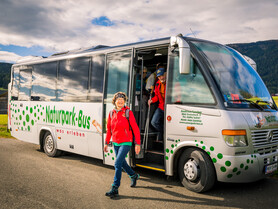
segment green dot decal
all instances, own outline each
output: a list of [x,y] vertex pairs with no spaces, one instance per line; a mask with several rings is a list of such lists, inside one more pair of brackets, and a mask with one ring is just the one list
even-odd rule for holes
[[242,164],[241,163],[240,168],[243,168],[244,166],[244,164]]
[[41,113],[41,117],[43,115],[42,111]]
[[251,160],[251,164],[253,164],[253,160]]
[[107,157],[106,153],[105,156],[106,157]]
[[22,120],[22,116],[20,114],[19,119]]
[[26,121],[29,122],[30,118],[28,114],[26,116]]
[[253,155],[250,156],[253,158]]
[[237,172],[238,168],[236,166],[233,170],[233,172]]
[[36,117],[36,113],[34,113],[35,118]]
[[110,155],[108,152],[108,157]]
[[25,111],[23,110],[22,114],[25,115]]
[[174,144],[172,144],[171,147],[174,148]]
[[[26,124],[25,120],[24,122],[23,120],[23,126],[27,125]],[[22,128],[23,128],[23,127],[22,126]]]
[[33,113],[33,108],[30,108],[30,113]]
[[199,142],[202,144],[203,144],[203,141]]
[[214,151],[214,147],[211,146],[210,149],[212,151]]
[[248,158],[247,160],[247,164],[249,164],[250,160]]
[[34,120],[33,121],[32,119],[31,124],[34,125]]
[[220,153],[216,156],[220,159],[224,158],[223,157],[223,154]]
[[211,154],[208,150],[207,153],[208,155],[212,155]]
[[40,109],[36,110],[39,112],[40,112]]
[[223,166],[219,169],[223,172],[226,172],[226,168]]
[[38,120],[40,120],[40,117],[38,117]]
[[194,141],[197,142],[197,140]]
[[226,176],[228,177],[229,178],[230,178],[234,175],[230,174]]
[[230,161],[226,161],[225,164],[227,167],[231,166],[231,162]]
[[212,159],[213,163],[216,163],[217,161],[218,160],[214,158]]
[[112,160],[114,160],[114,157],[112,157]]
[[166,152],[167,153],[169,153],[169,149],[167,147]]
[[248,170],[249,167],[247,166],[246,165],[245,170]]
[[204,146],[201,148],[204,150],[207,148]]
[[171,154],[173,154],[173,150],[171,150]]
[[36,106],[34,106],[34,109],[36,109]]
[[196,144],[197,147],[200,145]]
[[165,159],[168,160],[168,156],[165,156]]
[[113,152],[112,148],[110,151],[111,155]]
[[28,126],[28,131],[30,131],[30,126]]
[[235,174],[238,175],[242,174],[241,173],[241,171],[239,171]]

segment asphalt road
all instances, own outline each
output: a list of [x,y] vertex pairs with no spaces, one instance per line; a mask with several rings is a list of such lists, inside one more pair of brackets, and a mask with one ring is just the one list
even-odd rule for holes
[[122,184],[119,191],[120,197],[116,199],[110,199],[103,194],[109,189],[113,179],[114,171],[113,167],[103,165],[102,161],[74,154],[67,155],[57,158],[53,158],[47,157],[44,153],[39,150],[39,146],[27,143],[14,139],[0,139],[0,208],[78,208],[169,208],[260,208],[278,208],[278,179],[272,178],[268,178],[258,182],[246,184],[230,184],[218,183],[213,190],[203,194],[194,193],[187,190],[175,179],[168,180],[162,173],[136,168],[141,177],[136,188],[129,188],[130,181],[129,177],[123,173]]

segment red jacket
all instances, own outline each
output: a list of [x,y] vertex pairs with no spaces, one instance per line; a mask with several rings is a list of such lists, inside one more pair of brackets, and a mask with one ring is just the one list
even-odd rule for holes
[[[152,99],[152,103],[154,103],[158,101],[159,101],[159,103],[158,108],[159,108],[164,111],[164,108],[165,98],[163,98],[160,92],[160,88],[161,84],[160,80],[158,80],[155,85],[155,89],[154,91],[155,95]],[[165,93],[166,89],[166,84],[165,82],[164,95],[165,97],[166,95]]]
[[125,106],[117,113],[116,110],[113,110],[113,114],[111,119],[109,113],[107,124],[107,133],[105,141],[106,144],[109,144],[111,136],[112,136],[112,141],[116,143],[131,142],[133,141],[133,138],[132,129],[135,137],[135,144],[140,145],[140,132],[134,116],[132,111],[129,111],[129,120],[125,117],[125,113],[126,109],[130,109],[129,108]]

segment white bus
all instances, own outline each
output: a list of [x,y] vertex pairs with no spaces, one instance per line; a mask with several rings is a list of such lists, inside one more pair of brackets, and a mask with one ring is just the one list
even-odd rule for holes
[[[108,154],[103,152],[104,141],[106,133],[106,122],[109,112],[113,108],[111,101],[114,94],[119,91],[126,92],[129,98],[127,104],[134,113],[141,132],[142,152],[135,156],[133,148],[127,157],[131,165],[163,172],[169,176],[179,176],[182,184],[191,191],[203,192],[213,187],[215,182],[251,182],[264,178],[277,170],[278,146],[278,117],[277,108],[261,78],[241,54],[229,47],[208,41],[178,35],[172,37],[112,47],[100,46],[86,49],[55,54],[47,58],[26,59],[12,66],[9,106],[9,126],[12,136],[24,141],[38,144],[47,155],[52,157],[60,155],[63,151],[75,153],[100,159],[107,165],[114,165],[115,154],[111,143]],[[157,142],[157,134],[147,122],[152,116],[155,109],[155,104],[148,110],[144,93],[138,90],[138,79],[146,66],[149,72],[153,72],[157,63],[163,63],[167,69],[166,91],[164,121],[164,142]],[[143,87],[143,79],[139,83]]]

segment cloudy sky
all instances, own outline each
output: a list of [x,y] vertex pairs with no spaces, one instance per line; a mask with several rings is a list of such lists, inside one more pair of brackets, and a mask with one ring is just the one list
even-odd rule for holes
[[184,0],[46,0],[1,0],[0,7],[0,62],[14,62],[23,56],[33,55],[38,56],[48,56],[54,53],[73,49],[84,48],[96,45],[115,45],[171,36],[180,33],[187,36],[193,36],[192,31],[197,38],[206,39],[224,44],[233,43],[243,43],[274,39],[278,39],[278,0],[198,0],[194,1]]

